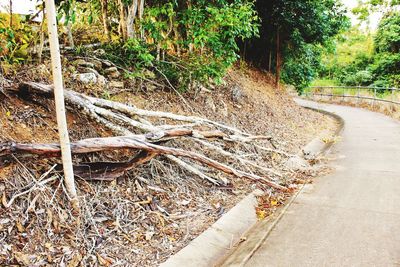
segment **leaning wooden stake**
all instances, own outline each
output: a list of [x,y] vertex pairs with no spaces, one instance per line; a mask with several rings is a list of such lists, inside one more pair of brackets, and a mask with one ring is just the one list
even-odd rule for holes
[[57,120],[62,155],[63,169],[64,167],[65,185],[74,208],[78,209],[79,205],[75,186],[74,177],[70,144],[65,110],[63,80],[62,75],[60,52],[58,36],[55,5],[54,0],[46,0],[46,8],[50,46],[52,65],[52,70],[54,85],[54,91]]

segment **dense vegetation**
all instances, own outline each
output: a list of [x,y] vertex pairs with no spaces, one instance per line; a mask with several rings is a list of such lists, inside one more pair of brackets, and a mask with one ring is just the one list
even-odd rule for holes
[[[105,52],[104,57],[124,66],[131,71],[127,74],[132,77],[141,77],[150,72],[145,69],[149,69],[154,73],[159,73],[167,77],[173,86],[179,86],[182,91],[198,82],[207,84],[210,80],[219,81],[226,71],[238,58],[238,49],[237,40],[255,36],[258,32],[258,18],[252,1],[243,0],[239,1],[220,0],[212,1],[150,1],[100,0],[87,1],[63,0],[58,2],[59,19],[66,45],[74,46],[77,53],[85,54],[84,44],[101,42]],[[0,22],[1,46],[1,60],[10,63],[35,60],[41,57],[44,40],[41,36],[45,28],[43,24],[39,26],[31,22],[32,16],[22,17],[14,16],[4,16]],[[37,57],[32,57],[28,50],[34,47],[40,47]],[[39,7],[42,11],[45,7]]]
[[[320,71],[320,76],[325,79],[333,80],[334,82],[346,85],[363,86],[392,87],[400,87],[400,12],[392,8],[387,11],[380,22],[376,32],[372,33],[367,30],[360,30],[358,27],[354,27],[347,32],[338,36],[336,40],[337,45],[333,47],[324,54]],[[356,11],[365,16],[365,9],[357,9]]]
[[[346,31],[350,24],[343,7],[338,0],[308,1],[280,0],[267,1],[237,0],[146,1],[142,0],[57,0],[61,32],[66,46],[74,47],[76,53],[84,56],[86,52],[86,44],[101,43],[101,48],[106,52],[101,56],[122,66],[127,70],[126,77],[153,78],[157,76],[168,81],[170,86],[181,91],[189,90],[200,84],[220,81],[229,67],[233,65],[241,55],[243,59],[276,74],[276,83],[281,80],[296,87],[300,93],[317,76],[336,80],[342,84],[363,85],[399,86],[399,35],[400,24],[399,13],[384,7],[396,5],[396,1],[368,1],[354,11],[365,19],[370,10],[379,8],[387,13],[381,23],[376,35],[366,34],[355,28]],[[3,71],[8,65],[41,60],[45,43],[45,21],[41,23],[33,22],[46,8],[39,5],[37,14],[22,16],[2,14],[0,18],[0,54]]]
[[321,47],[329,43],[332,37],[348,27],[349,22],[345,14],[345,9],[341,6],[340,2],[335,0],[311,1],[289,1],[276,0],[272,1],[256,1],[256,8],[262,20],[260,33],[260,37],[244,42],[243,49],[245,58],[260,66],[268,68],[269,71],[275,71],[277,80],[280,80],[280,72],[281,66],[283,71],[282,76],[284,82],[295,85],[300,92],[313,80],[319,67]]

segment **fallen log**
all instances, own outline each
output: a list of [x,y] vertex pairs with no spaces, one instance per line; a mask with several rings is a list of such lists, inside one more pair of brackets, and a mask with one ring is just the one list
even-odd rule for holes
[[111,181],[123,176],[128,171],[136,167],[149,161],[158,154],[150,153],[146,151],[143,151],[127,162],[94,162],[82,163],[73,166],[75,176],[86,180],[105,181]]
[[[158,155],[170,155],[172,156],[188,158],[228,174],[238,177],[260,182],[276,189],[283,191],[287,191],[287,188],[272,181],[269,178],[241,171],[216,161],[203,155],[193,152],[159,145],[148,142],[142,136],[127,136],[100,138],[94,138],[86,139],[71,143],[71,152],[74,154],[82,154],[122,149],[132,149],[144,151],[155,156]],[[6,143],[0,144],[0,156],[7,156],[11,154],[32,155],[39,155],[43,157],[59,157],[61,152],[59,144],[25,144],[10,142]]]
[[[271,140],[271,136],[254,136],[244,132],[234,127],[229,126],[204,118],[193,116],[187,116],[166,112],[140,109],[134,106],[108,100],[88,96],[69,90],[65,90],[65,97],[67,102],[74,106],[77,106],[81,108],[87,113],[93,113],[119,120],[145,131],[154,131],[158,126],[147,125],[131,118],[128,118],[122,114],[133,116],[150,117],[169,119],[176,121],[190,122],[196,124],[214,126],[232,133],[232,135],[227,135],[227,139],[246,142],[250,142],[254,140]],[[53,90],[51,85],[47,85],[34,82],[23,82],[14,90],[21,94],[37,93],[47,95],[52,94]],[[108,109],[117,111],[123,113],[118,115],[109,113]],[[134,120],[134,125],[131,124]]]

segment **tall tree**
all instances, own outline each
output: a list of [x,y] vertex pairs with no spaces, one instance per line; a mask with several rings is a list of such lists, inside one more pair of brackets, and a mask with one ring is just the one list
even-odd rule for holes
[[270,65],[269,55],[271,51],[275,51],[275,66],[276,80],[280,81],[281,68],[285,68],[285,64],[293,53],[290,52],[305,48],[307,44],[319,45],[317,44],[324,44],[348,25],[348,20],[345,14],[345,10],[341,5],[339,0],[311,0],[307,1],[285,0],[273,0],[267,1],[257,0],[256,7],[262,22],[260,32],[260,38],[255,38],[247,42],[246,45],[248,47],[246,57],[257,64],[262,66],[266,66]]

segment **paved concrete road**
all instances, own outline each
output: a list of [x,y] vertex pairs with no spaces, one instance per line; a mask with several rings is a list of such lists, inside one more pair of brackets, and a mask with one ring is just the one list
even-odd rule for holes
[[301,104],[319,108],[338,114],[345,120],[345,126],[342,141],[335,146],[338,158],[336,162],[338,168],[334,173],[326,177],[318,178],[314,184],[306,187],[296,199],[262,245],[245,265],[248,266],[391,266],[400,266],[400,123],[383,115],[360,109],[342,106],[317,104],[299,99]]

